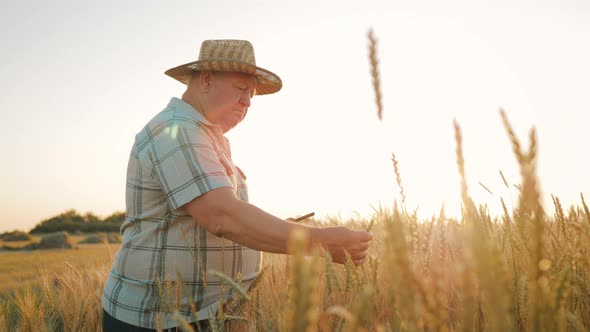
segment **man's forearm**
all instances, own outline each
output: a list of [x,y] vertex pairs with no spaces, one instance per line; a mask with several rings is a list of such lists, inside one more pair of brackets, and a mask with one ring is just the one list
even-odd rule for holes
[[307,226],[298,224],[280,219],[262,210],[255,206],[245,202],[238,201],[233,208],[228,208],[227,213],[223,217],[223,230],[221,236],[250,248],[263,251],[277,253],[287,253],[288,247],[289,234],[293,229],[297,228],[305,230],[312,238],[312,242],[317,242],[317,230]]
[[305,230],[310,236],[310,246],[322,244],[323,233],[322,229],[295,223],[278,218],[249,203],[236,199],[233,193],[223,188],[206,193],[206,197],[199,198],[192,202],[188,203],[186,208],[193,218],[197,222],[209,232],[217,236],[228,239],[252,249],[276,253],[287,253],[289,236],[290,232],[295,228]]

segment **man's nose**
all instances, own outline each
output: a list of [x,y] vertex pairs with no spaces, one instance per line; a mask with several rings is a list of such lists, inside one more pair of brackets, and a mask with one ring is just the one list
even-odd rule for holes
[[242,96],[240,100],[240,103],[246,107],[246,108],[250,107],[251,103],[251,98],[249,94],[246,94]]

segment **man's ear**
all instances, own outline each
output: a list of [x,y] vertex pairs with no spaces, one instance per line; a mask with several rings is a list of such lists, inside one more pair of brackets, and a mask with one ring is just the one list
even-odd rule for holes
[[200,73],[199,80],[199,87],[200,85],[202,93],[207,93],[209,90],[211,82],[211,80],[213,77],[213,73],[210,71],[204,71]]

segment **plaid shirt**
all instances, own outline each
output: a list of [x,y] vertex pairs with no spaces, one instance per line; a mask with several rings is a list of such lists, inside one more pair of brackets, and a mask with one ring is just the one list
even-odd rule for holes
[[126,199],[127,217],[121,228],[123,235],[122,245],[117,254],[110,274],[105,284],[102,300],[103,308],[114,318],[132,325],[153,329],[174,327],[180,324],[174,312],[190,322],[196,321],[191,312],[191,305],[196,306],[198,321],[216,312],[218,303],[222,298],[232,298],[232,288],[221,286],[221,280],[209,272],[218,271],[236,280],[241,279],[246,289],[259,272],[262,258],[261,253],[213,235],[194,222],[182,205],[211,190],[222,187],[232,187],[241,200],[248,201],[247,190],[243,174],[232,162],[228,140],[223,135],[220,127],[213,125],[196,110],[180,99],[172,98],[168,106],[148,123],[136,137],[130,156],[127,173]]

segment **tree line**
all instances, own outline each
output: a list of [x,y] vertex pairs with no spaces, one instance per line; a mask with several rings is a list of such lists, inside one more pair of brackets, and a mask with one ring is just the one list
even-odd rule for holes
[[90,212],[84,214],[80,214],[76,211],[72,209],[58,215],[42,221],[33,228],[29,233],[31,234],[50,233],[60,231],[64,231],[72,233],[81,232],[118,232],[125,219],[125,212],[116,212],[102,219]]

